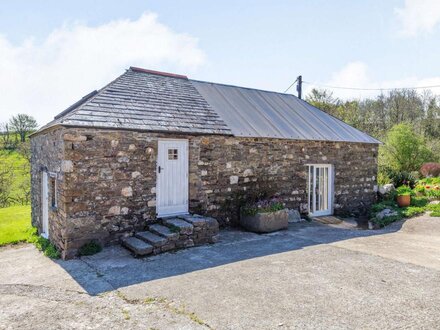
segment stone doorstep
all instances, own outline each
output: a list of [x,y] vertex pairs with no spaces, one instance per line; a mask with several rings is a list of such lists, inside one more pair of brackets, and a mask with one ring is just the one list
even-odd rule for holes
[[176,217],[183,220],[193,225],[195,227],[207,227],[211,229],[218,229],[219,226],[217,220],[211,217],[206,217],[198,215],[180,215]]
[[153,225],[148,226],[149,231],[153,232],[153,233],[166,238],[171,241],[175,241],[178,240],[180,234],[172,232],[168,227],[161,225],[157,224],[153,224]]
[[201,227],[206,225],[206,218],[199,215],[180,215],[176,217],[183,220],[193,225],[195,227]]
[[123,245],[137,255],[142,256],[148,255],[152,253],[153,251],[153,246],[135,237],[126,237],[121,240]]
[[189,235],[193,234],[193,225],[190,223],[181,219],[175,218],[170,218],[162,220],[165,226],[178,228],[180,234]]
[[160,236],[148,231],[144,231],[142,232],[137,232],[134,236],[139,239],[143,240],[143,241],[152,245],[155,247],[161,247],[168,243],[168,239],[162,236]]

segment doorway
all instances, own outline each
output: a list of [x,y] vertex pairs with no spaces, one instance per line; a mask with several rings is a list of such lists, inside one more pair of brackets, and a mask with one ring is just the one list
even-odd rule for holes
[[312,164],[308,166],[308,208],[310,216],[318,216],[331,215],[333,212],[333,174],[332,165],[328,164]]

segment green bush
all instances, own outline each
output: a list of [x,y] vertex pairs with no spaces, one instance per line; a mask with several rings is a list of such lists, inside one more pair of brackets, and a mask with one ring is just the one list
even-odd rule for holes
[[397,204],[392,200],[386,200],[379,203],[373,204],[371,208],[371,213],[377,213],[387,208],[394,209],[394,208],[398,208]]
[[435,211],[431,212],[430,216],[433,217],[440,217],[440,211]]
[[32,243],[35,245],[38,250],[42,251],[44,255],[50,258],[54,259],[58,259],[60,258],[60,254],[55,245],[52,243],[47,239],[37,234],[37,230],[35,229],[34,233],[28,240],[28,242]]
[[427,198],[421,197],[413,197],[411,200],[411,206],[422,207],[424,207],[428,205],[429,204],[429,200]]
[[425,212],[425,207],[410,206],[405,208],[401,211],[401,214],[405,217],[413,217],[413,216],[421,214]]
[[382,218],[382,219],[373,218],[372,221],[373,222],[381,227],[384,227],[392,223],[403,219],[403,215],[402,214],[398,212],[398,214],[396,215],[391,216]]
[[387,174],[391,182],[396,187],[403,186],[401,185],[406,185],[412,188],[414,188],[416,184],[416,178],[411,173],[402,171],[396,171],[386,167],[385,171]]
[[[430,210],[436,212],[440,212],[440,204],[429,204],[429,200],[424,197],[411,197],[411,206],[403,208],[399,208],[397,204],[392,200],[386,200],[376,204],[372,205],[370,215],[371,221],[376,224],[382,227],[386,226],[396,221],[422,214],[426,211]],[[375,215],[387,207],[398,214],[389,217],[385,217],[382,219],[377,219]]]
[[410,187],[403,185],[404,186],[399,186],[396,190],[397,195],[400,196],[407,196],[411,195],[412,191]]
[[377,177],[377,183],[382,186],[386,184],[392,183],[392,182],[386,171],[379,168],[379,169]]
[[102,251],[102,247],[99,243],[95,241],[91,241],[91,242],[85,244],[80,248],[78,252],[79,256],[86,256],[93,255]]
[[435,212],[440,212],[440,203],[438,204],[428,204],[427,206],[427,210]]
[[387,135],[384,145],[380,147],[381,156],[380,157],[382,163],[387,165],[395,171],[404,172],[418,171],[423,163],[427,162],[434,158],[433,154],[428,148],[424,139],[420,135],[416,134],[409,124],[397,124],[391,128]]

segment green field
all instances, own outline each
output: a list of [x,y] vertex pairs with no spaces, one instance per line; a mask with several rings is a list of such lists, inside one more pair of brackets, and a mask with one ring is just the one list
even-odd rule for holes
[[5,208],[0,208],[0,246],[8,244],[16,243],[21,242],[28,240],[31,236],[34,230],[31,226],[31,209],[29,205],[22,206],[13,206]]
[[9,195],[10,205],[19,204],[25,204],[29,203],[30,175],[30,170],[28,161],[19,153],[16,151],[0,150],[0,165],[5,166],[12,166],[13,176],[10,193]]

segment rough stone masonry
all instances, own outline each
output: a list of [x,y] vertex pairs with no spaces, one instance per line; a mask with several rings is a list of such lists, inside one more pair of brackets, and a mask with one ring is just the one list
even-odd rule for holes
[[332,164],[334,168],[334,214],[358,214],[364,212],[374,202],[377,167],[377,144],[292,140],[268,138],[242,138],[219,135],[189,135],[104,129],[59,127],[51,130],[43,131],[31,138],[32,164],[32,223],[41,230],[41,171],[48,171],[56,175],[57,208],[49,209],[49,226],[50,238],[62,252],[64,258],[74,257],[81,245],[95,239],[104,244],[111,244],[134,231],[143,230],[146,225],[156,221],[156,165],[158,138],[180,138],[189,140],[189,206],[191,212],[213,216],[223,225],[237,224],[239,202],[262,192],[278,195],[288,207],[304,211],[307,207],[307,164]]

